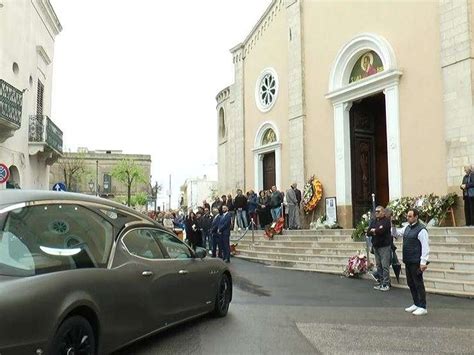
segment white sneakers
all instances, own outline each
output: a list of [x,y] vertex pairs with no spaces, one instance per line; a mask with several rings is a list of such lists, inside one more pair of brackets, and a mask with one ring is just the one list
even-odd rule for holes
[[424,308],[419,307],[419,308],[412,313],[412,314],[417,316],[426,315],[428,313],[426,309]]
[[426,315],[428,313],[427,310],[427,309],[419,307],[415,306],[417,305],[413,305],[405,309],[405,311],[413,314],[414,315],[418,316],[422,315]]

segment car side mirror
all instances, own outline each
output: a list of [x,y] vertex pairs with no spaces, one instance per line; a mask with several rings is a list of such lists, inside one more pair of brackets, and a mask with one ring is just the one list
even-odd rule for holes
[[196,256],[197,257],[201,259],[205,258],[207,254],[207,250],[205,248],[197,247],[196,248],[195,254]]

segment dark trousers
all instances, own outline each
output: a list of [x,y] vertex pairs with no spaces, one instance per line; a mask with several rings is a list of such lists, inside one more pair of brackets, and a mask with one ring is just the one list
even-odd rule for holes
[[212,239],[211,231],[209,230],[202,230],[202,243],[203,247],[207,249],[211,249],[212,245],[211,239]]
[[420,269],[420,263],[409,263],[405,264],[407,283],[410,289],[414,303],[417,307],[426,308],[426,294],[423,279],[423,274]]
[[464,210],[465,214],[466,226],[470,226],[474,225],[474,218],[473,214],[474,210],[474,197],[463,196],[464,202]]
[[[213,234],[211,240],[212,238],[212,257],[216,257],[217,256],[220,258],[222,258],[222,246],[220,242],[222,238],[218,235],[217,234]],[[218,255],[217,252],[217,248],[219,248],[218,251]]]
[[230,236],[228,235],[220,235],[219,238],[220,241],[222,246],[222,256],[223,260],[227,260],[230,261]]

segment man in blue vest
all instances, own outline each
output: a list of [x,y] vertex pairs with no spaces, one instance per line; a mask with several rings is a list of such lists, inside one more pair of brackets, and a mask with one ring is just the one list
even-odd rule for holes
[[427,269],[429,254],[429,238],[428,233],[424,225],[418,221],[419,212],[416,209],[412,208],[408,210],[407,217],[408,225],[401,230],[397,232],[398,236],[403,236],[403,261],[405,264],[407,283],[411,292],[414,304],[404,310],[418,316],[427,314],[426,295],[423,279],[423,272]]

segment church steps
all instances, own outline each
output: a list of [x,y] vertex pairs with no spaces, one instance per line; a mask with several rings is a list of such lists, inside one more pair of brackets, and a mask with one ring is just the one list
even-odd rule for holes
[[[354,255],[358,251],[353,248],[305,248],[288,246],[284,247],[271,246],[259,244],[242,244],[244,245],[239,244],[238,251],[247,250],[264,252],[309,255],[339,255],[347,257]],[[455,260],[474,261],[474,252],[440,250],[432,249],[430,252],[430,261],[439,260]],[[397,253],[401,259],[400,248]]]
[[[291,260],[266,258],[258,257],[253,257],[238,255],[237,257],[247,260],[262,263],[267,265],[270,267],[287,269],[292,270],[326,273],[341,275],[343,270],[342,264],[331,262],[315,263]],[[441,279],[431,276],[429,271],[427,270],[424,278],[426,291],[432,293],[436,293],[448,295],[453,295],[472,298],[474,297],[474,281],[462,280],[458,280],[451,277],[448,279]],[[400,277],[400,283],[396,282],[396,277],[392,276],[392,286],[395,287],[408,288],[406,284],[406,277],[402,274]],[[440,275],[433,272],[433,276]],[[443,271],[447,274],[451,272]]]
[[[305,241],[283,240],[280,239],[268,240],[262,238],[260,239],[255,239],[255,243],[262,245],[265,245],[279,247],[297,247],[306,249],[313,248],[327,248],[331,249],[340,248],[348,248],[355,250],[365,251],[366,247],[366,242],[356,242],[350,241],[346,242],[342,241]],[[430,251],[459,251],[474,252],[474,243],[454,243],[430,242]],[[246,238],[237,242],[235,241],[230,241],[238,244],[239,247],[247,246],[252,244],[251,239]],[[401,250],[401,241],[395,245]]]
[[[232,235],[233,243],[237,243],[238,258],[260,262],[273,267],[285,268],[297,270],[329,273],[341,275],[347,263],[348,258],[359,252],[366,253],[366,241],[354,242],[350,237],[353,230],[341,230],[299,230],[284,231],[282,235],[276,235],[272,241],[264,238],[262,230],[256,231],[252,242],[251,232],[237,242],[238,233]],[[461,227],[457,228],[447,227],[449,228],[430,228],[430,264],[424,275],[427,292],[474,297],[474,228]],[[400,237],[395,243],[397,247],[397,253],[401,261],[402,241]],[[406,287],[405,282],[404,270],[402,270],[400,287]],[[369,258],[373,264],[374,256],[370,253]],[[398,287],[396,281],[392,281],[394,285]]]
[[[260,250],[240,249],[239,251],[241,256],[248,256],[260,258],[268,258],[278,260],[283,260],[311,262],[332,262],[339,263],[343,268],[345,265],[349,257],[354,254],[346,255],[311,254],[305,253],[301,254],[293,253],[270,252],[265,250]],[[432,260],[429,266],[445,270],[466,271],[474,272],[474,261],[454,260],[445,260],[440,259],[436,260]],[[371,257],[371,261],[373,262],[375,258]]]
[[[433,289],[449,291],[454,291],[470,293],[474,298],[474,281],[454,280],[439,279],[435,278],[431,278],[427,276],[428,277],[424,277],[424,284],[426,289]],[[391,277],[391,282],[392,286],[396,286],[400,285],[404,286],[408,289],[406,277],[405,275],[400,275],[400,281],[399,285],[395,277]]]
[[[289,234],[285,235],[276,235],[273,240],[284,241],[290,241],[301,242],[305,241],[309,242],[318,241],[349,242],[354,242],[349,235],[329,235],[325,234],[311,235],[298,235]],[[431,236],[430,234],[430,242],[435,243],[469,243],[474,244],[474,235],[439,235]],[[260,233],[254,235],[254,240],[258,241],[261,240],[268,240]],[[251,235],[247,235],[243,238],[246,240],[252,240]],[[402,243],[402,238],[400,238],[394,242],[400,244]],[[230,240],[235,240],[239,238],[235,234]]]
[[[430,236],[463,235],[470,235],[474,236],[474,227],[429,227],[428,230]],[[351,235],[354,229],[319,229],[315,230],[284,230],[282,235],[317,235],[321,234],[332,235]]]

